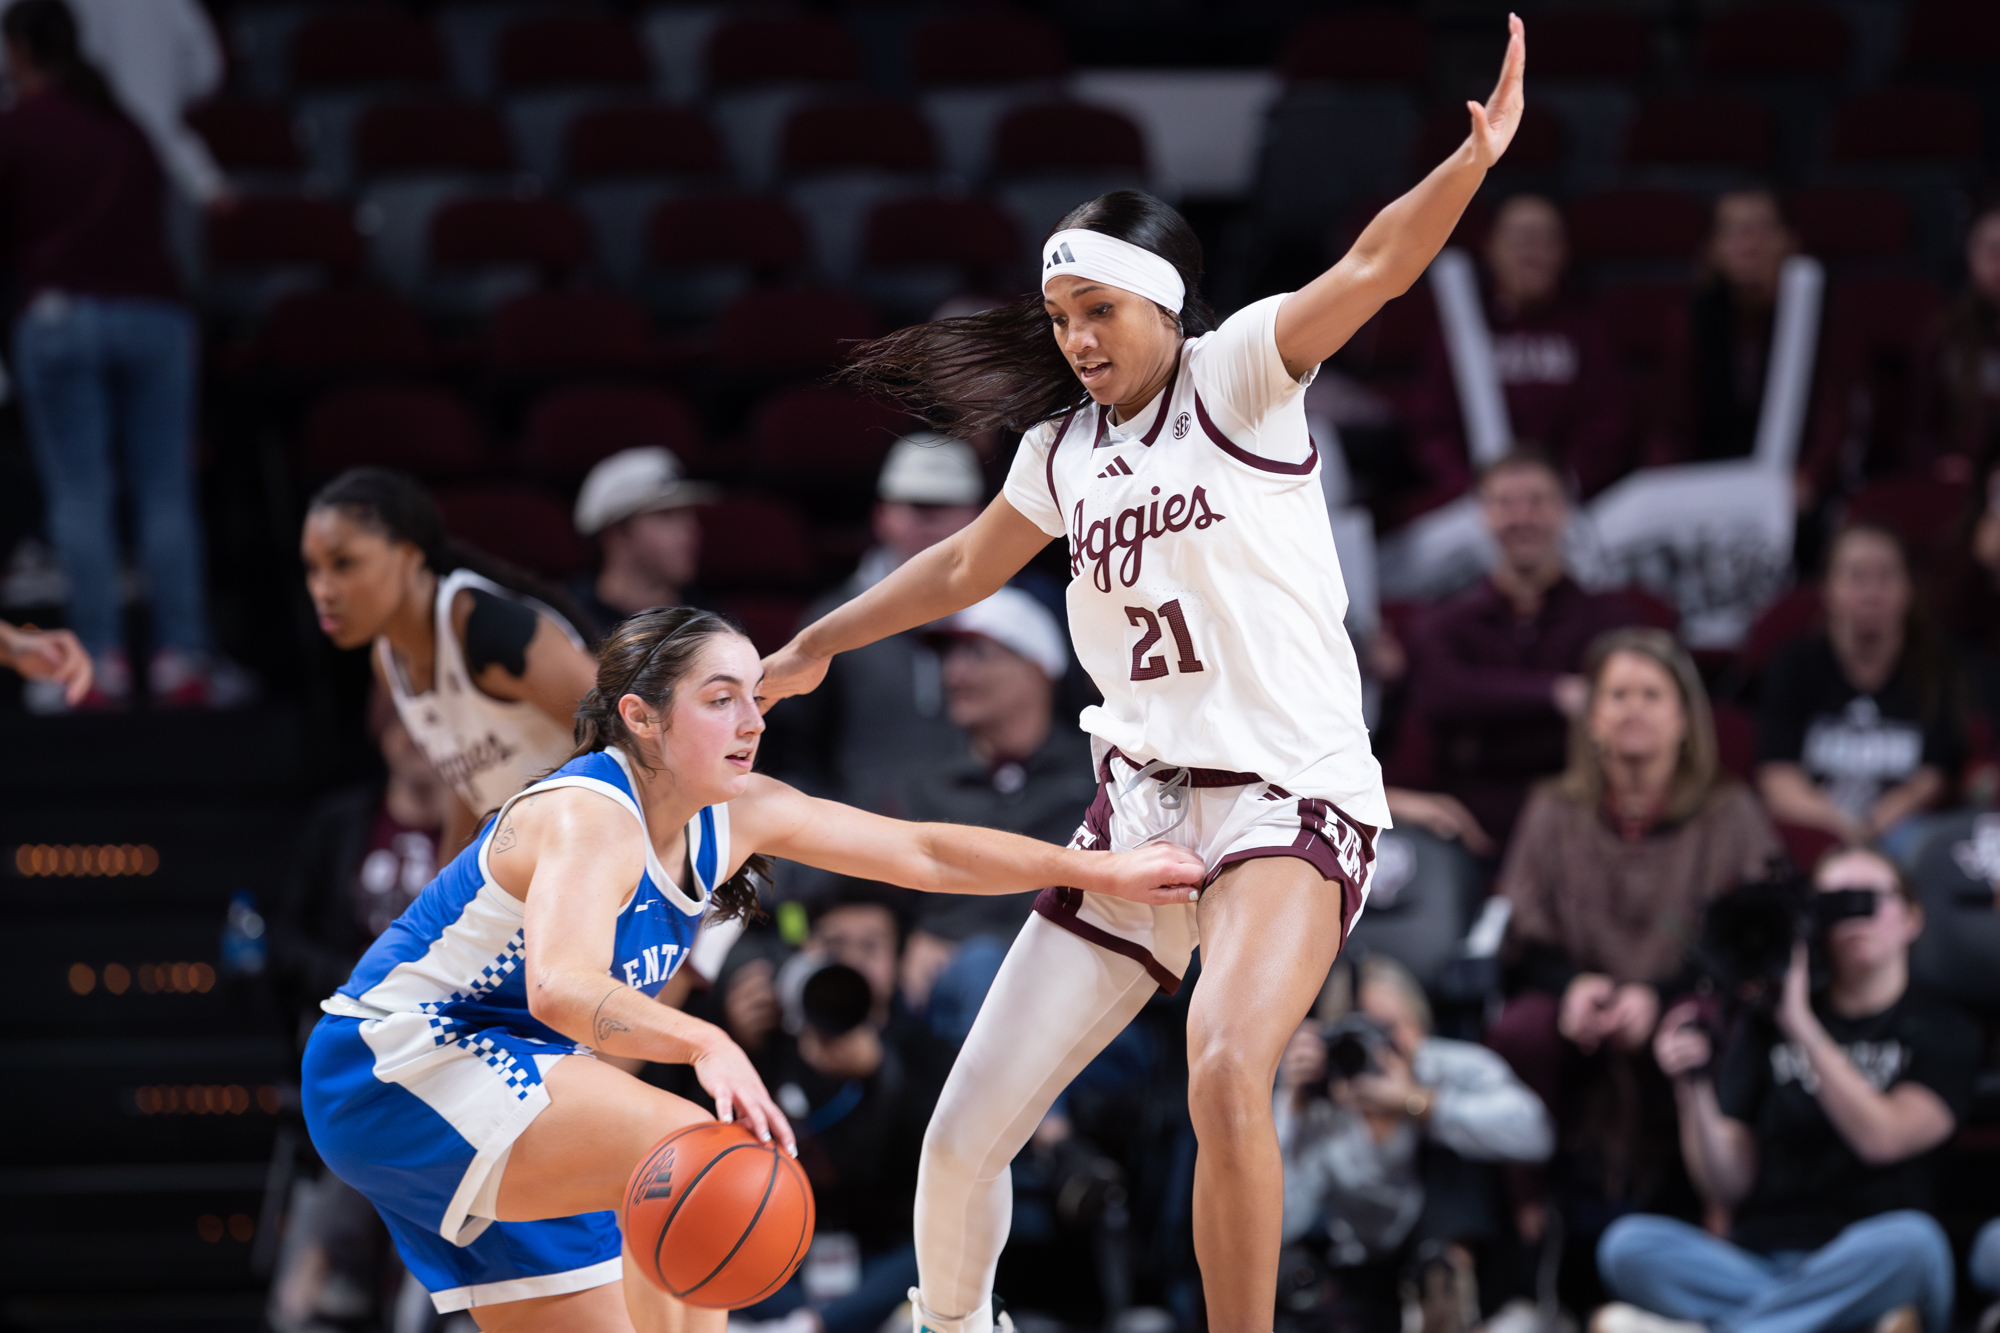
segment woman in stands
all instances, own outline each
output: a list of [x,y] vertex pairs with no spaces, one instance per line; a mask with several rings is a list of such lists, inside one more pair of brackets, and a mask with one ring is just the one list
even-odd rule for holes
[[1491,103],[1469,103],[1470,136],[1451,158],[1373,221],[1343,260],[1301,290],[1254,303],[1217,327],[1199,291],[1200,243],[1175,210],[1139,192],[1116,192],[1076,208],[1043,245],[1040,294],[990,311],[905,330],[862,348],[851,374],[865,386],[896,392],[954,434],[1003,427],[1027,431],[1002,494],[975,522],[806,629],[768,663],[765,693],[775,699],[816,687],[831,658],[989,597],[1055,536],[1070,539],[1069,620],[1076,648],[1107,702],[1083,713],[1102,787],[1072,846],[1121,849],[1164,838],[1199,852],[1208,872],[1200,903],[1149,908],[1066,887],[1046,891],[1012,949],[945,1090],[927,1137],[917,1209],[920,1331],[987,1333],[993,1273],[1010,1224],[1007,1167],[1059,1092],[1159,988],[1175,989],[1198,942],[1204,976],[1189,1013],[1190,1103],[1201,1147],[1194,1182],[1195,1236],[1212,1330],[1268,1333],[1280,1247],[1281,1165],[1270,1108],[1279,1054],[1317,995],[1364,899],[1375,831],[1390,820],[1362,716],[1355,656],[1341,624],[1346,602],[1301,400],[1318,364],[1426,269],[1520,122],[1526,39],[1517,19]]
[[701,1109],[593,1056],[690,1064],[725,1121],[739,1116],[761,1137],[796,1151],[792,1131],[741,1049],[721,1029],[655,1001],[685,958],[701,917],[755,912],[753,874],[773,854],[858,877],[948,893],[1010,893],[1053,882],[1076,884],[1139,909],[1192,897],[1203,866],[1185,849],[1158,845],[1124,856],[1064,849],[994,830],[899,822],[809,797],[751,771],[762,729],[757,650],[730,624],[712,613],[677,607],[646,611],[623,622],[604,643],[593,686],[577,709],[576,746],[555,774],[517,794],[374,944],[325,1007],[303,1059],[303,1105],[314,1143],[330,1167],[374,1202],[439,1310],[470,1309],[482,1330],[722,1332],[726,1314],[686,1308],[628,1272],[613,1210],[638,1162],[665,1133],[708,1117]]
[[467,843],[483,816],[568,756],[575,709],[594,679],[595,663],[583,645],[579,615],[563,613],[569,599],[502,563],[448,541],[429,493],[408,475],[378,468],[356,468],[333,480],[311,500],[300,545],[320,629],[341,649],[373,643],[375,671],[408,730],[455,793],[439,856],[447,859]]

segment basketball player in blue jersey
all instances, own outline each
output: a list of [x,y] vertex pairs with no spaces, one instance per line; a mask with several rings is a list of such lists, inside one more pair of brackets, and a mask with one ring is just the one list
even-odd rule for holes
[[1040,292],[984,312],[900,330],[858,349],[845,373],[865,388],[897,394],[942,430],[1024,432],[1002,492],[976,520],[804,630],[769,661],[764,693],[774,700],[815,688],[831,657],[960,610],[995,592],[1052,539],[1067,538],[1072,579],[1065,594],[1072,642],[1104,701],[1082,712],[1100,788],[1071,846],[1120,850],[1171,841],[1199,854],[1205,867],[1200,899],[1146,906],[1071,887],[1045,889],[997,975],[942,1093],[924,1141],[914,1225],[920,1282],[913,1301],[914,1333],[992,1333],[991,1288],[1010,1222],[1009,1165],[1065,1086],[1159,990],[1175,991],[1199,946],[1202,976],[1188,1007],[1189,1107],[1198,1142],[1193,1185],[1193,1234],[1211,1333],[1269,1333],[1274,1315],[1284,1181],[1270,1094],[1282,1050],[1318,995],[1367,897],[1376,834],[1391,818],[1363,718],[1356,658],[1342,624],[1347,602],[1302,399],[1320,363],[1425,271],[1516,130],[1524,107],[1525,28],[1511,17],[1508,50],[1491,98],[1468,104],[1468,136],[1450,156],[1370,223],[1344,258],[1298,290],[1257,300],[1218,324],[1200,294],[1201,244],[1178,212],[1138,191],[1115,192],[1077,207],[1041,245]]
[[742,1051],[719,1029],[653,998],[685,960],[700,919],[755,911],[752,877],[767,855],[928,891],[993,894],[1064,884],[1143,905],[1188,900],[1201,873],[1199,857],[1166,844],[1123,855],[1065,849],[992,830],[894,821],[807,796],[751,771],[763,726],[758,651],[722,617],[689,608],[662,608],[630,618],[603,643],[595,685],[578,709],[575,752],[557,771],[514,796],[373,946],[331,999],[306,1048],[302,1082],[307,1124],[325,1163],[378,1206],[406,1262],[442,1311],[468,1309],[481,1329],[721,1333],[725,1314],[682,1306],[640,1278],[623,1255],[613,1211],[632,1170],[657,1139],[708,1114],[595,1056],[690,1064],[724,1118],[795,1151],[792,1131]]

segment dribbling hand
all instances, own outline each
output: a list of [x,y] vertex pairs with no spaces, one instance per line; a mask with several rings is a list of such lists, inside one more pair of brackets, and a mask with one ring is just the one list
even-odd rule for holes
[[1154,842],[1127,853],[1093,853],[1104,860],[1091,888],[1095,892],[1155,906],[1195,901],[1206,874],[1205,862],[1191,850],[1171,843]]
[[1471,120],[1471,140],[1477,164],[1488,169],[1503,155],[1518,129],[1524,108],[1525,38],[1524,25],[1518,16],[1509,14],[1510,38],[1496,87],[1486,103],[1467,102]]
[[699,1082],[715,1102],[717,1119],[725,1124],[740,1120],[763,1142],[775,1139],[791,1156],[797,1157],[796,1136],[787,1118],[769,1094],[746,1054],[732,1039],[720,1035],[691,1063]]
[[763,660],[764,677],[758,688],[760,710],[767,713],[774,704],[784,698],[809,693],[820,685],[826,675],[830,658],[807,655],[798,646],[795,639]]

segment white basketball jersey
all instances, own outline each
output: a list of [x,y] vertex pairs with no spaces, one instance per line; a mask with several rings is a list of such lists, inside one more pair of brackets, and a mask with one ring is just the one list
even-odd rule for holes
[[581,641],[557,614],[533,600],[519,596],[464,568],[440,580],[435,603],[435,644],[432,688],[414,695],[386,638],[375,640],[375,649],[399,716],[412,737],[462,802],[477,816],[496,809],[529,783],[566,761],[573,746],[572,733],[531,703],[496,699],[478,689],[471,680],[460,641],[452,629],[452,601],[461,590],[477,589],[523,602],[555,620],[581,648]]
[[1319,480],[1319,457],[1306,428],[1302,391],[1313,375],[1296,380],[1286,372],[1275,341],[1276,296],[1244,308],[1213,333],[1185,342],[1172,380],[1148,408],[1120,426],[1096,403],[1026,433],[1004,489],[1008,502],[1052,536],[1068,536],[1072,575],[1066,602],[1075,649],[1106,701],[1081,713],[1082,729],[1134,758],[1256,775],[1295,794],[1332,801],[1353,820],[1383,828],[1391,823],[1363,718],[1358,664],[1343,625],[1347,599]]

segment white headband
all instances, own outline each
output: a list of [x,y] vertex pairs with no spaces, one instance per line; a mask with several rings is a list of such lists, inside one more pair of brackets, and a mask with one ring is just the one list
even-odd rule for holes
[[1101,232],[1085,229],[1067,229],[1053,234],[1044,246],[1043,284],[1056,277],[1073,276],[1097,280],[1131,292],[1156,303],[1177,316],[1180,312],[1186,289],[1178,270],[1167,260],[1136,245]]

